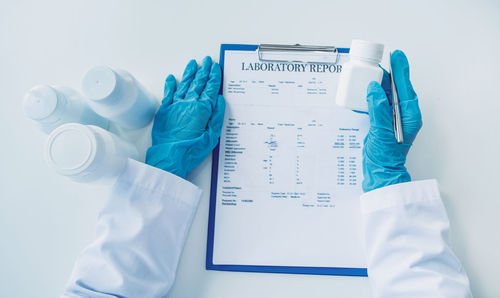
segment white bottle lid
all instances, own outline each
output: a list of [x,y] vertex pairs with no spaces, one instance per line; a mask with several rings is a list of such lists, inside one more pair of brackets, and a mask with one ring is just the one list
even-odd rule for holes
[[50,116],[56,110],[58,103],[58,95],[56,91],[52,87],[45,85],[40,85],[34,87],[27,92],[24,98],[23,103],[23,108],[26,115],[30,118],[34,120],[39,120],[44,119]]
[[109,97],[115,97],[119,95],[114,92],[117,88],[119,78],[117,74],[110,68],[106,66],[98,66],[89,70],[84,76],[82,82],[82,89],[85,96],[92,100],[96,101],[100,101],[106,99],[112,99]]
[[349,53],[349,57],[354,57],[372,60],[377,63],[381,62],[383,55],[384,45],[379,43],[372,42],[363,40],[352,40],[352,41]]
[[66,176],[76,176],[88,169],[95,159],[97,151],[97,141],[95,135],[89,128],[84,125],[75,123],[68,123],[57,128],[50,134],[45,149],[46,159],[50,167],[60,174]]

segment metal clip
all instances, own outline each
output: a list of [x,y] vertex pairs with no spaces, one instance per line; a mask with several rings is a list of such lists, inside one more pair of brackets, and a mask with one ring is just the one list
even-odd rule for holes
[[[260,61],[275,62],[285,62],[290,63],[294,62],[299,63],[310,63],[333,64],[338,64],[339,50],[334,46],[312,46],[296,44],[294,45],[260,44],[258,50],[258,56]],[[283,57],[289,57],[286,59]]]

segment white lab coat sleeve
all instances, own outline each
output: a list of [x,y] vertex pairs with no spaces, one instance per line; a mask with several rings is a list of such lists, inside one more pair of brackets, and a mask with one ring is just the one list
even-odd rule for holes
[[361,206],[367,259],[368,273],[373,292],[375,297],[451,297],[455,298],[466,297],[472,297],[468,278],[460,262],[452,251],[449,241],[449,221],[435,180],[426,180],[392,185],[365,193],[361,198]]
[[63,297],[160,297],[166,294],[173,283],[178,262],[193,218],[201,195],[201,190],[192,184],[172,174],[133,160],[129,160],[125,171],[117,180],[112,189],[110,198],[105,205],[98,218],[96,238],[89,246],[85,248],[77,260],[66,288]]

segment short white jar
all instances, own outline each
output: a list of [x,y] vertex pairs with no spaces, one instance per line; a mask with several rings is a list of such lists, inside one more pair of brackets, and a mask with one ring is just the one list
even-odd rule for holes
[[117,177],[124,171],[128,158],[140,160],[137,149],[132,144],[128,143],[116,135],[99,127],[90,125],[84,125],[76,123],[69,123],[56,128],[49,136],[45,146],[45,154],[46,160],[50,167],[58,173],[75,181],[88,183],[93,182],[104,183]]
[[107,129],[109,121],[92,110],[87,103],[79,93],[69,87],[59,86],[52,87],[47,85],[40,85],[32,88],[26,93],[23,102],[23,108],[26,116],[33,120],[42,131],[48,134],[57,127],[63,124],[72,122],[91,125],[95,125]]
[[381,83],[383,75],[383,71],[379,66],[383,56],[384,45],[377,43],[361,40],[353,40],[350,49],[348,62],[343,65],[336,96],[336,101],[337,105],[357,111],[368,112],[367,97],[367,87],[372,80]]
[[98,113],[114,122],[120,126],[129,129],[139,129],[149,124],[152,120],[156,110],[158,103],[142,86],[131,74],[123,70],[115,69],[105,66],[98,66],[89,70],[84,76],[82,82],[82,87],[83,93],[90,101],[90,106]]

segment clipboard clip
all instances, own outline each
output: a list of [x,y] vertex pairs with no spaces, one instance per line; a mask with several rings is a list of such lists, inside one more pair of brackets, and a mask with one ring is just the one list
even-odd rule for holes
[[264,44],[260,44],[257,50],[259,59],[261,61],[271,62],[302,63],[331,64],[338,64],[339,52],[335,46],[320,46],[302,45],[298,44],[292,45]]

